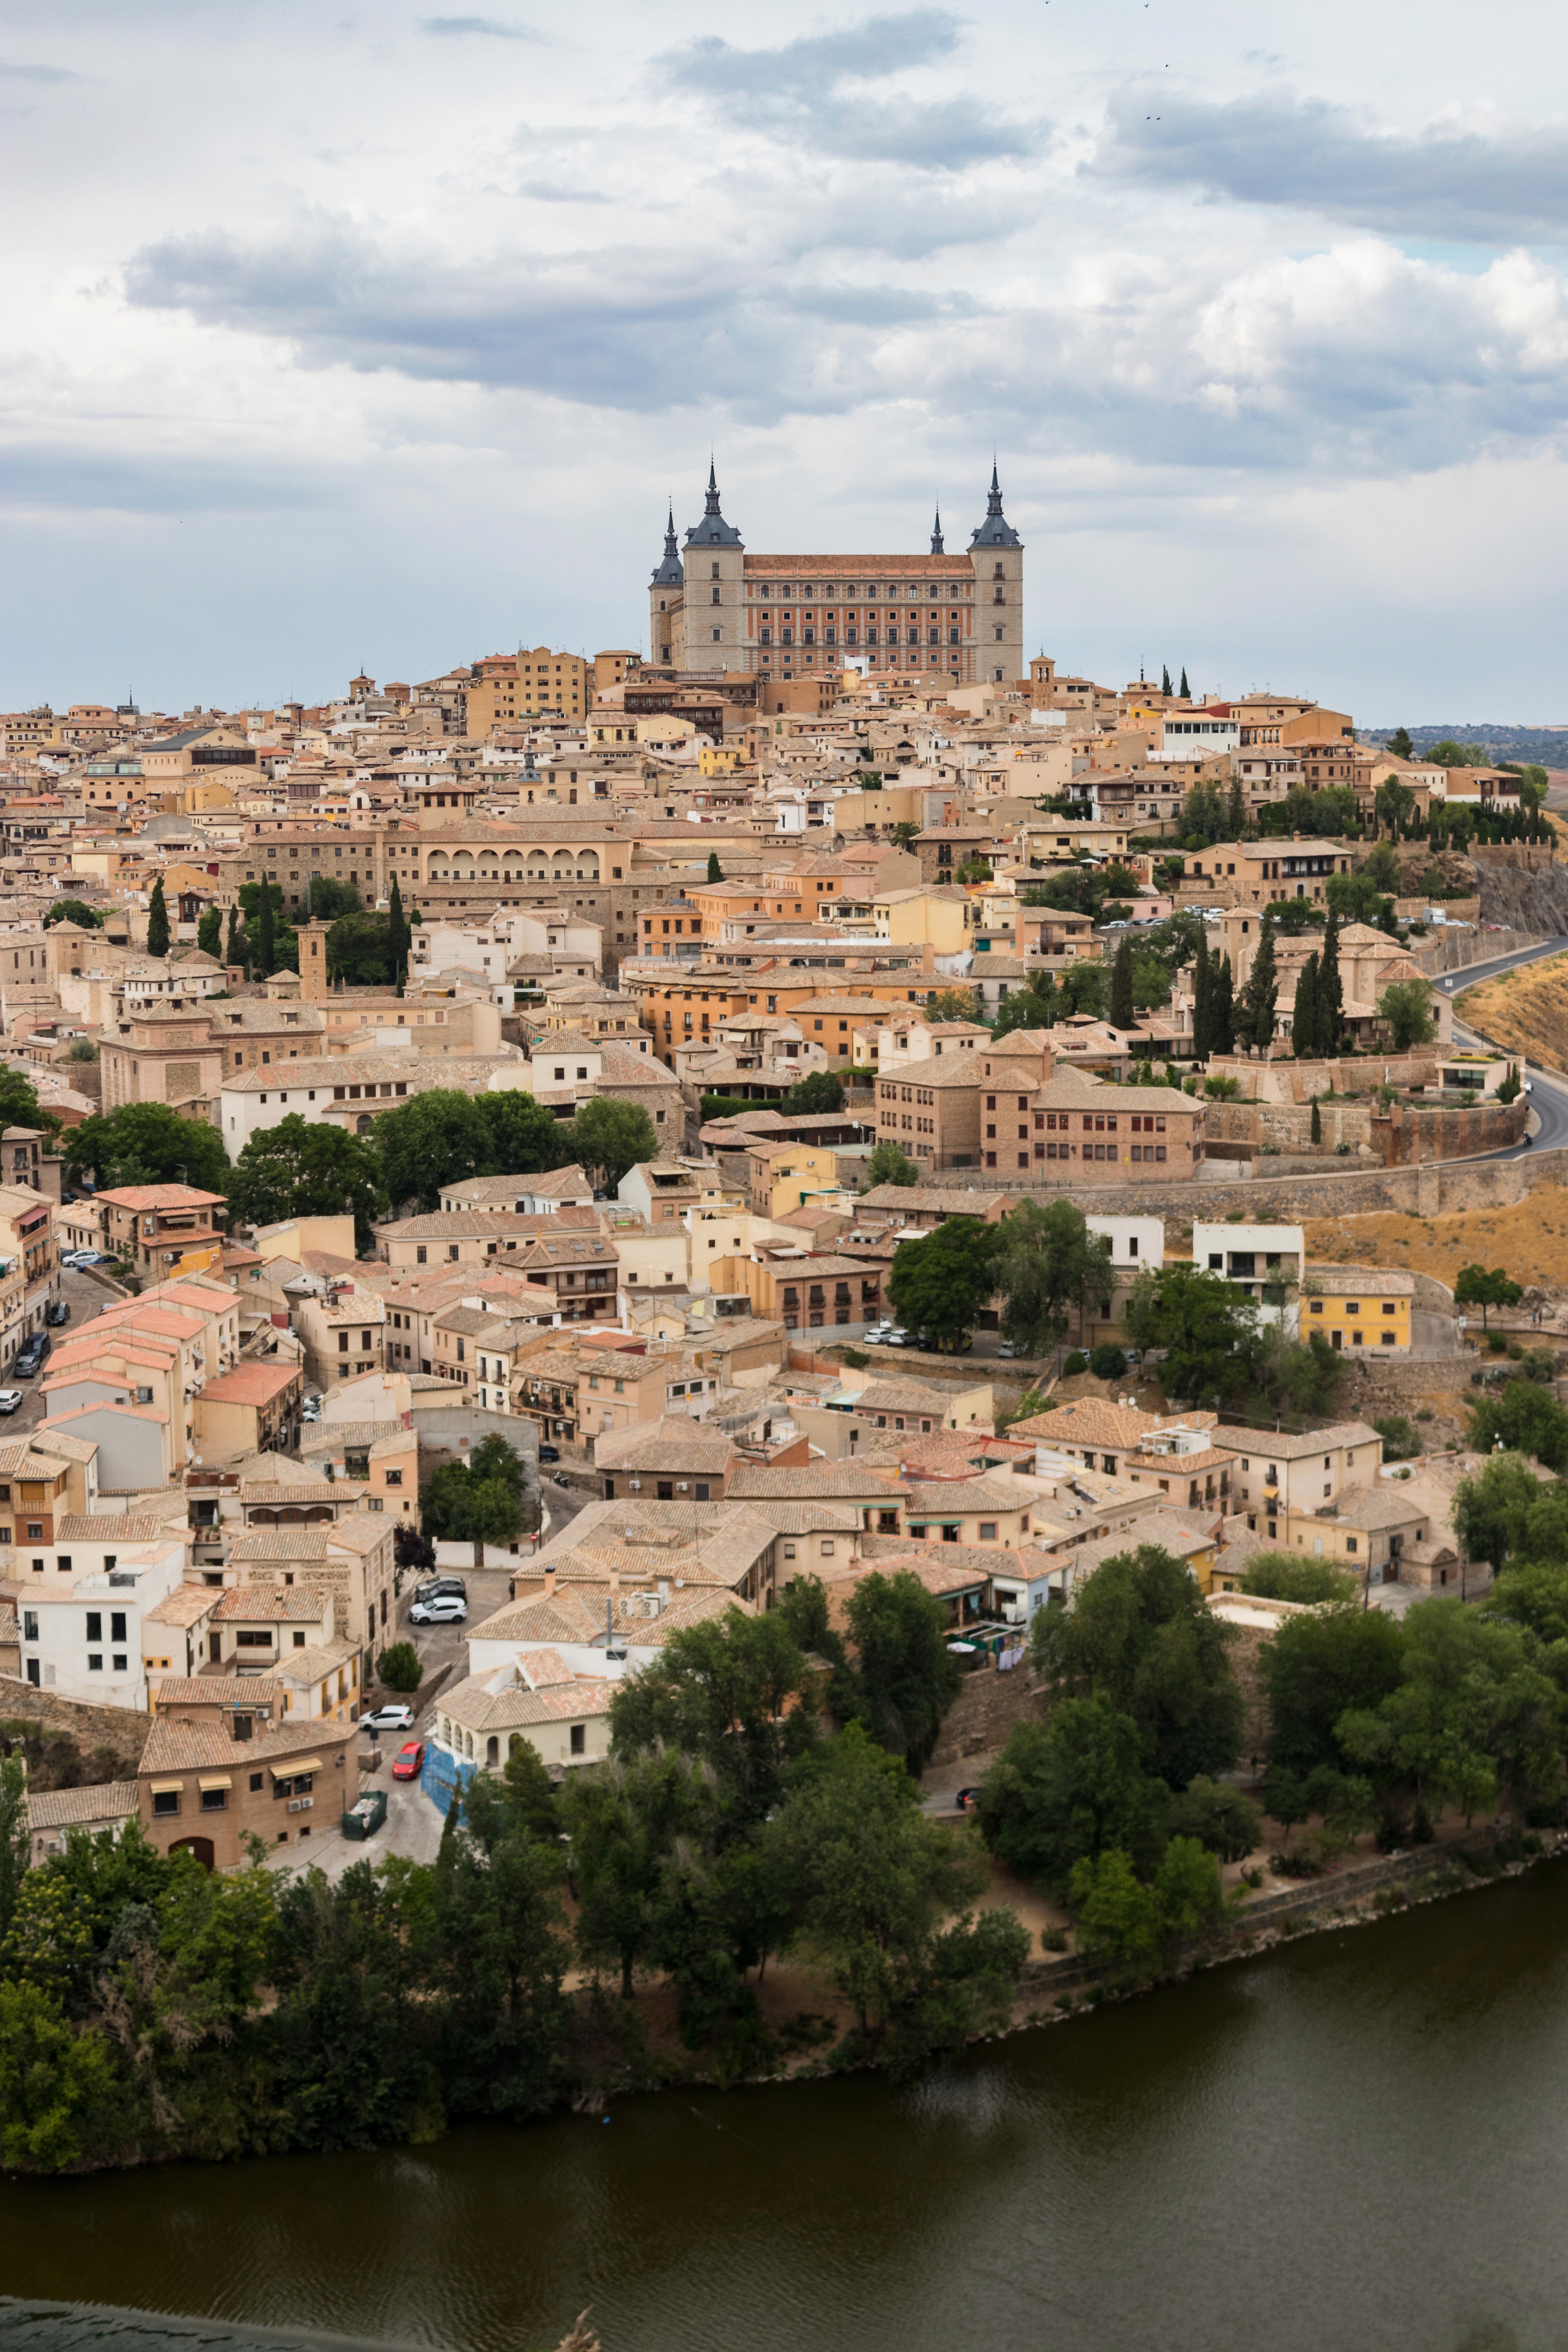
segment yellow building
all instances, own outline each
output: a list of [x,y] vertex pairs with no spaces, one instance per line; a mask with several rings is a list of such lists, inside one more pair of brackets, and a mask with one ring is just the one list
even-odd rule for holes
[[496,725],[552,712],[581,720],[590,700],[592,665],[584,658],[541,646],[532,649],[520,648],[515,656],[489,656],[474,665],[466,699],[466,733],[470,740],[483,740]]
[[748,1148],[747,1156],[751,1210],[755,1214],[776,1219],[796,1209],[837,1194],[839,1188],[834,1147],[761,1141]]
[[698,747],[698,770],[703,776],[714,776],[731,772],[742,764],[742,754],[737,747],[703,743]]
[[1305,1341],[1320,1331],[1336,1350],[1361,1349],[1382,1354],[1408,1354],[1412,1340],[1412,1318],[1415,1281],[1411,1273],[1382,1268],[1312,1265],[1301,1286],[1300,1335]]
[[980,909],[964,890],[953,885],[928,885],[891,891],[872,900],[872,908],[877,938],[900,945],[929,945],[938,956],[961,954],[971,945],[970,935]]

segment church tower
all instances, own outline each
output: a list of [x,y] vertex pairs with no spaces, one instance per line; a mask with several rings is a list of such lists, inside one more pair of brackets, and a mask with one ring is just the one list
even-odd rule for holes
[[744,548],[740,533],[722,516],[715,470],[711,463],[703,518],[686,533],[684,569],[684,659],[680,665],[687,672],[732,670],[747,667]]
[[970,555],[974,582],[975,675],[986,683],[1011,683],[1024,677],[1022,589],[1023,541],[1005,519],[997,469],[994,462],[985,520],[972,534]]
[[684,667],[683,568],[679,555],[672,505],[668,509],[662,561],[650,576],[650,656],[653,666]]

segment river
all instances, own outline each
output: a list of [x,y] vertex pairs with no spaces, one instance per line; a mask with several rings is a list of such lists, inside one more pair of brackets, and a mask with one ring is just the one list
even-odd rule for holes
[[[1568,2334],[1568,1870],[1563,1864],[1368,1927],[1326,1934],[986,2048],[906,2092],[872,2078],[647,2096],[526,2129],[462,2129],[431,2148],[0,2185],[0,2291],[472,2352],[526,2352],[555,2344],[584,2304],[615,2352],[1446,2352],[1562,2347]],[[65,2352],[72,2331],[26,2331],[32,2352]]]

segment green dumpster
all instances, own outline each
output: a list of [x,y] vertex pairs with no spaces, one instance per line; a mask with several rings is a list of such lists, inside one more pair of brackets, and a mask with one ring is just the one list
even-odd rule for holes
[[386,1816],[387,1799],[384,1791],[377,1790],[366,1792],[341,1816],[342,1833],[351,1841],[364,1841],[382,1826]]

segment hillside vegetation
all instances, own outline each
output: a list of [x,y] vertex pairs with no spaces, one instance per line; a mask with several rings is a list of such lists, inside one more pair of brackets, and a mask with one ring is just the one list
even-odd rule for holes
[[1502,1045],[1559,1069],[1568,1067],[1568,955],[1550,958],[1499,976],[1464,992],[1456,1000],[1457,1018]]
[[1402,1267],[1426,1273],[1451,1287],[1461,1266],[1475,1262],[1505,1266],[1521,1284],[1543,1286],[1568,1285],[1568,1187],[1538,1185],[1523,1202],[1489,1211],[1463,1211],[1429,1218],[1403,1213],[1367,1214],[1306,1221],[1305,1232],[1309,1260]]

